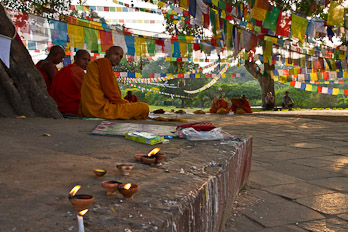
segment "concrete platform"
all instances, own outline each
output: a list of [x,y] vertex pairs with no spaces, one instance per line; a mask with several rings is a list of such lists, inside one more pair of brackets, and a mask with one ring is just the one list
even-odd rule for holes
[[[240,135],[233,140],[200,142],[188,141],[184,139],[171,139],[170,143],[153,146],[126,140],[122,137],[92,136],[88,134],[101,121],[67,120],[35,119],[0,119],[0,144],[1,148],[0,159],[0,231],[77,231],[76,211],[72,207],[67,198],[70,189],[78,184],[82,186],[78,193],[92,194],[96,199],[89,208],[89,212],[84,216],[85,231],[219,231],[224,227],[235,196],[246,183],[251,167],[252,145],[252,136]],[[126,183],[130,182],[140,186],[139,192],[134,196],[134,200],[124,200],[120,194],[107,197],[100,183],[105,180],[116,180]],[[138,153],[146,154],[155,147],[160,147],[167,155],[162,166],[155,167],[135,162],[134,155]],[[121,163],[131,163],[136,166],[129,176],[122,176],[115,167]],[[93,173],[93,168],[105,168],[108,172],[103,178],[96,178]],[[168,125],[168,123],[149,121],[140,121],[137,123],[163,124]],[[201,119],[189,116],[188,121],[195,122]],[[47,132],[52,136],[42,136]],[[124,123],[128,121],[118,121]]]

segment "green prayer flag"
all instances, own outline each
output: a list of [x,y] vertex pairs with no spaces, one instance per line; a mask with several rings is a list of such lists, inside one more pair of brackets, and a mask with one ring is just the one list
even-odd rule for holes
[[84,34],[85,36],[84,41],[87,45],[87,50],[91,50],[94,51],[98,50],[98,30],[90,28],[84,27]]
[[276,31],[277,23],[280,11],[281,10],[276,7],[273,7],[272,11],[270,13],[269,11],[266,13],[266,17],[264,21],[263,22],[263,27],[271,30],[275,32]]
[[155,46],[156,48],[155,40],[153,39],[146,39],[147,49],[150,56],[155,56]]

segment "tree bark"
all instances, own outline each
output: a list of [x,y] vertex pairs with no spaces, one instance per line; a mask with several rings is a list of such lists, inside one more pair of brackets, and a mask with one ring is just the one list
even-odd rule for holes
[[[260,72],[255,71],[254,65],[255,66],[256,65],[255,62],[251,62],[247,60],[245,62],[245,66],[248,72],[252,75],[257,79],[261,88],[262,94],[262,107],[265,107],[265,98],[267,95],[267,93],[272,92],[273,96],[275,96],[274,81],[268,71],[273,70],[274,70],[274,65],[271,65],[267,63],[264,63],[264,72],[263,74]],[[275,105],[276,107],[276,102]]]
[[[10,69],[7,68],[1,60],[0,65],[0,117],[13,117],[21,115],[28,117],[43,117],[62,118],[61,114],[58,110],[55,102],[49,95],[43,78],[40,72],[36,68],[28,51],[19,40],[13,39],[11,44],[10,55]],[[16,29],[6,14],[4,7],[0,3],[0,34],[13,38]]]

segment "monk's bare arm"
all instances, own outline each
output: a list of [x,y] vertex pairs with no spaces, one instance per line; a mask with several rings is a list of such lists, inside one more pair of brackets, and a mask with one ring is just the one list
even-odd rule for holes
[[57,72],[57,69],[55,65],[50,63],[42,63],[40,67],[42,71],[46,73],[48,76],[51,82],[52,82],[53,79]]

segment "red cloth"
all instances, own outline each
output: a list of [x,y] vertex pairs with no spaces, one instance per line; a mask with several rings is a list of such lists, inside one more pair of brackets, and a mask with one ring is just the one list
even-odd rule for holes
[[138,102],[137,96],[133,94],[129,97],[127,94],[124,98],[124,99],[129,101],[130,103],[134,102]]
[[85,72],[81,67],[74,63],[75,64],[70,64],[59,71],[53,79],[49,93],[56,102],[58,106],[59,111],[63,113],[69,114],[73,114],[77,115],[81,97],[80,93],[83,79]]
[[187,128],[191,127],[195,129],[197,131],[209,131],[217,127],[211,122],[209,121],[201,121],[203,122],[199,122],[187,124],[183,124],[179,126],[177,126],[176,130],[183,128]]
[[[36,65],[36,67],[40,72],[44,79],[46,84],[47,90],[48,91],[50,90],[51,82],[48,75],[43,71],[41,70],[40,66],[43,60],[39,61]],[[57,71],[59,70],[56,67]]]
[[247,101],[249,100],[245,100],[244,102],[240,99],[232,99],[232,103],[231,110],[235,113],[236,113],[238,108],[239,108],[245,111],[245,113],[252,113],[251,107],[249,102]]
[[289,35],[291,27],[291,15],[281,11],[281,13],[279,15],[277,25],[276,34],[281,36],[288,37],[289,37]]

